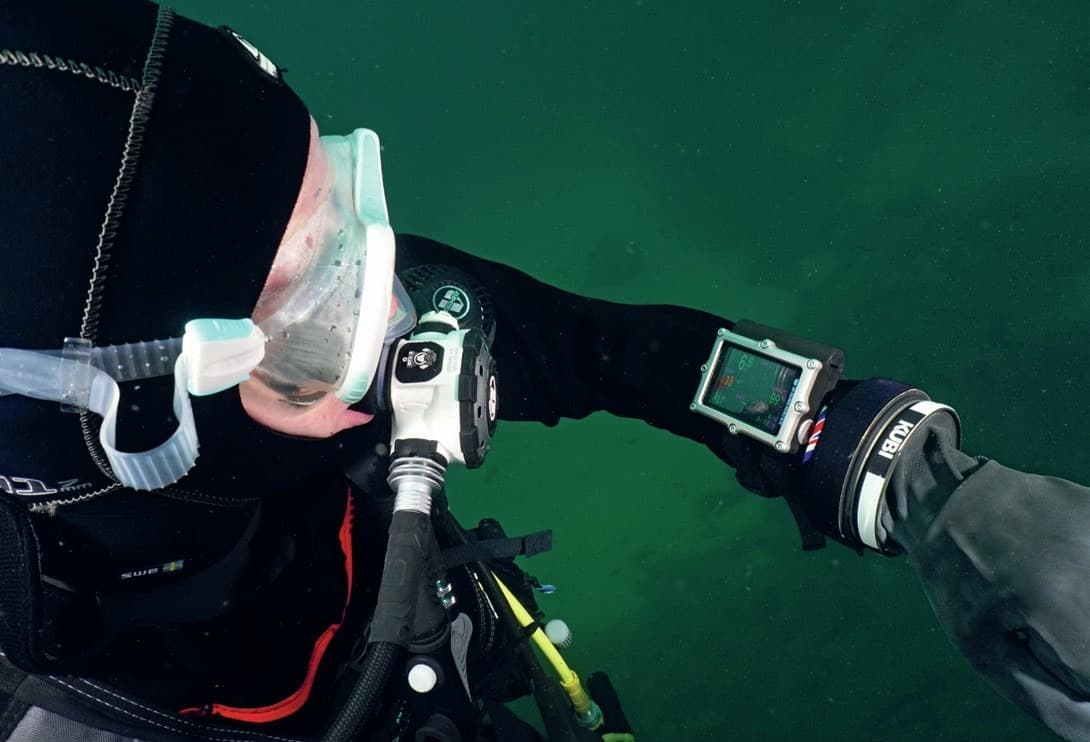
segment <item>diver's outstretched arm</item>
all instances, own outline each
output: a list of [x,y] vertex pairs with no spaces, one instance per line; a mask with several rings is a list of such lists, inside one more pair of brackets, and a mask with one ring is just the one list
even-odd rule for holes
[[959,421],[953,409],[930,401],[922,391],[886,379],[843,380],[819,403],[826,416],[807,430],[802,449],[786,454],[745,435],[731,435],[723,424],[690,409],[710,347],[720,329],[733,330],[735,323],[708,313],[675,306],[629,306],[583,297],[556,289],[500,263],[484,260],[422,237],[398,236],[399,269],[431,263],[455,266],[478,279],[491,295],[497,328],[493,349],[502,376],[501,418],[556,424],[561,417],[582,418],[598,410],[638,419],[703,444],[732,467],[743,487],[762,495],[784,497],[791,505],[807,547],[820,546],[826,535],[860,551],[866,548],[888,554],[907,553],[947,634],[968,660],[1003,693],[1068,740],[1090,740],[1090,489],[1064,480],[1018,472],[986,459],[970,457],[959,450]]

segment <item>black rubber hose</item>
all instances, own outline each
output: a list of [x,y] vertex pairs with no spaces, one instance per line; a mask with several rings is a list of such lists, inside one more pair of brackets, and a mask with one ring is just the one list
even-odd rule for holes
[[396,644],[381,642],[370,646],[362,664],[362,672],[340,712],[324,738],[324,742],[351,742],[356,739],[361,727],[376,712],[378,703],[394,669],[400,650]]
[[424,566],[427,545],[434,540],[430,517],[413,511],[394,512],[391,522],[382,577],[375,609],[369,628],[369,645],[361,666],[361,674],[344,705],[325,736],[324,742],[352,742],[377,709],[381,696],[391,677],[401,650],[409,645]]
[[[510,607],[488,565],[480,561],[473,563],[481,584],[511,636],[517,637],[514,652],[529,672],[535,698],[550,742],[600,742],[600,737],[578,724],[568,699],[557,682],[548,676],[529,645],[529,640]],[[446,533],[455,544],[471,544],[471,536],[449,512],[447,517],[440,521],[446,528]]]
[[479,561],[476,565],[482,585],[513,636],[519,637],[515,651],[530,673],[534,696],[547,732],[549,742],[600,742],[600,738],[578,725],[570,703],[557,682],[548,676],[529,645],[529,641],[487,565]]

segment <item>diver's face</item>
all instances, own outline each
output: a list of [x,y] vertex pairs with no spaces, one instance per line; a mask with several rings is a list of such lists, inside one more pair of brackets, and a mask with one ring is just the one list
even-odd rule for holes
[[[332,189],[333,179],[332,169],[319,142],[319,132],[316,124],[311,118],[309,150],[306,169],[294,208],[261,296],[252,316],[253,321],[259,324],[268,317],[278,298],[300,266],[308,260],[314,248],[314,237],[306,232],[311,215],[324,206]],[[344,430],[366,424],[372,419],[373,415],[348,409],[350,405],[329,392],[313,403],[305,405],[293,404],[255,375],[239,386],[242,405],[251,418],[268,428],[285,434],[316,438],[328,438]]]

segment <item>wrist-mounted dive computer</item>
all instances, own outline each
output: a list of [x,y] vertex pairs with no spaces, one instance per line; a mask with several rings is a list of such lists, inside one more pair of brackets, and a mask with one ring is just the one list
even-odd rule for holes
[[702,366],[700,382],[690,409],[724,424],[730,433],[750,437],[781,453],[794,454],[807,441],[822,400],[835,386],[842,373],[844,357],[843,350],[748,321],[740,321],[731,329],[719,329],[707,362]]

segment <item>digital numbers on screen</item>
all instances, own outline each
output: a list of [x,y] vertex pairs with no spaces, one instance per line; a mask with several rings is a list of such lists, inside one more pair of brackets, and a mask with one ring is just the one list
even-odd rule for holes
[[765,432],[775,435],[780,431],[789,404],[800,379],[801,369],[734,346],[727,346],[721,356],[704,400],[706,405],[756,427]]

